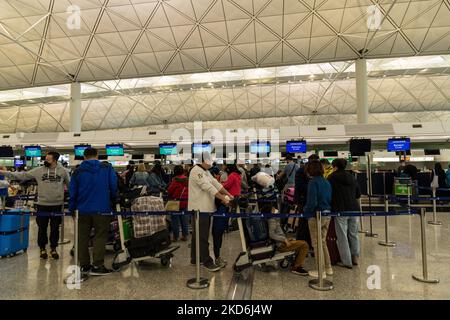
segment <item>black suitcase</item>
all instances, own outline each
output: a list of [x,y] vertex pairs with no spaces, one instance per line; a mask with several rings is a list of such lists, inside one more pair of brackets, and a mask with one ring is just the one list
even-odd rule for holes
[[157,253],[169,247],[171,243],[170,238],[170,232],[166,229],[149,236],[140,238],[134,238],[129,240],[126,244],[129,253],[132,258],[138,258],[148,256],[153,256]]
[[296,240],[302,240],[307,242],[311,250],[313,248],[312,246],[310,234],[309,230],[308,219],[304,218],[299,218],[298,222],[297,231]]

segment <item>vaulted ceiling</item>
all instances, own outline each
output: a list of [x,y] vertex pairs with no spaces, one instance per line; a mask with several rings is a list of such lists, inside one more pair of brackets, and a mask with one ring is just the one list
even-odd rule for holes
[[[354,73],[337,62],[351,67],[352,60],[363,57],[383,62],[383,58],[436,55],[443,59],[440,66],[424,70],[408,65],[393,73],[389,69],[396,69],[396,62],[372,75],[369,81],[369,97],[371,121],[393,122],[443,118],[450,112],[450,86],[448,73],[450,48],[450,0],[194,0],[2,0],[0,4],[0,90],[7,90],[42,86],[58,91],[55,85],[78,81],[102,88],[97,95],[85,96],[83,102],[83,130],[189,123],[194,120],[211,121],[211,125],[230,126],[236,120],[257,123],[275,121],[308,123],[343,122],[353,121],[356,110]],[[31,102],[25,96],[10,103],[0,103],[0,132],[68,130],[68,99],[53,99]],[[228,70],[242,74],[241,80],[183,81],[164,90],[136,91],[133,86],[119,92],[112,90],[102,81],[218,72]],[[308,79],[259,74],[258,81],[243,81],[246,69],[264,70],[268,68],[306,64],[316,66],[325,62],[335,62],[333,71],[324,71],[321,78]]]

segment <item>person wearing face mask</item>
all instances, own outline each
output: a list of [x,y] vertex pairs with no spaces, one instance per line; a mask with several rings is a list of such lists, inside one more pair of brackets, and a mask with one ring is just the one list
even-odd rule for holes
[[[188,192],[188,211],[196,211],[213,213],[217,210],[215,202],[216,197],[220,201],[225,205],[229,205],[230,201],[233,197],[211,174],[209,170],[212,166],[212,162],[210,153],[204,153],[200,155],[201,157],[201,163],[192,168],[189,175]],[[210,216],[200,215],[199,221],[200,255],[200,261],[207,270],[213,272],[221,270],[221,266],[216,265],[209,253],[209,242]],[[196,246],[195,244],[197,231],[194,224],[191,247],[191,264],[195,264],[196,258]]]
[[[37,212],[62,212],[64,203],[64,186],[69,186],[69,175],[65,168],[58,162],[60,154],[53,151],[47,154],[45,158],[44,166],[38,167],[27,172],[9,172],[0,170],[0,175],[3,175],[10,179],[21,180],[29,180],[36,179],[38,188],[38,195]],[[54,259],[58,259],[59,255],[56,250],[59,240],[59,228],[62,219],[61,216],[37,216],[36,220],[38,227],[38,245],[40,249],[40,255],[41,259],[47,259],[48,255],[46,247],[48,243],[48,226],[50,223],[50,256]]]

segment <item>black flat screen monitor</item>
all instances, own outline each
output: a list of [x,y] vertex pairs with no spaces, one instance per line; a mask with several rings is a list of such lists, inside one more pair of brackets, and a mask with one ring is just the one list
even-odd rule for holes
[[440,150],[438,149],[425,149],[424,152],[425,155],[440,155]]
[[349,150],[352,156],[365,156],[365,153],[371,151],[371,139],[351,139],[350,142],[350,146]]
[[13,148],[10,146],[0,146],[0,157],[14,157]]

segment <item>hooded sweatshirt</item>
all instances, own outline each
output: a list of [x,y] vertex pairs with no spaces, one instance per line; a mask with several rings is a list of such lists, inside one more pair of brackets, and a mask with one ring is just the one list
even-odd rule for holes
[[111,202],[115,200],[116,198],[118,186],[117,177],[111,165],[107,164],[102,164],[97,160],[85,160],[73,174],[69,189],[70,195],[69,209],[72,211],[77,210],[81,213],[104,213],[111,212]]
[[331,204],[333,212],[352,211],[359,211],[359,204],[357,200],[360,198],[360,191],[354,177],[349,173],[344,170],[337,170],[337,171],[329,175],[328,180],[330,182],[332,189],[332,200]]
[[63,205],[64,201],[64,185],[68,186],[70,180],[68,172],[59,162],[54,169],[45,167],[45,166],[38,167],[27,172],[9,172],[4,175],[10,179],[14,179],[23,181],[26,180],[31,180],[35,179],[37,181],[38,189],[38,205],[47,206],[56,206]]

